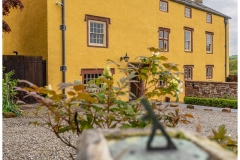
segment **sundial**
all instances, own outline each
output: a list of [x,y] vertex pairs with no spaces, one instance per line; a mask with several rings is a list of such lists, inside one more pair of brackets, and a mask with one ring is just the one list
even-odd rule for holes
[[[124,138],[109,146],[109,149],[114,160],[207,160],[209,157],[209,155],[195,144],[188,140],[182,139],[170,138],[166,131],[165,131],[163,127],[154,114],[147,100],[143,98],[141,101],[142,104],[147,111],[147,115],[146,115],[141,119],[145,120],[149,119],[153,121],[152,131],[149,136],[137,136]],[[158,129],[161,131],[162,135],[154,135]]]

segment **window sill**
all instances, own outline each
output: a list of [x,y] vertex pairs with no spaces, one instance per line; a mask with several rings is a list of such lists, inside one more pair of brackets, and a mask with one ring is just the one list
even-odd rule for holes
[[210,53],[208,53],[208,52],[205,54],[214,54],[209,52]]
[[167,12],[169,11],[165,11],[161,10],[160,11],[168,13]]
[[185,49],[185,52],[189,53],[193,53],[193,51],[186,51]]
[[108,48],[108,46],[103,46],[91,45],[88,44],[87,47],[91,47],[100,48]]

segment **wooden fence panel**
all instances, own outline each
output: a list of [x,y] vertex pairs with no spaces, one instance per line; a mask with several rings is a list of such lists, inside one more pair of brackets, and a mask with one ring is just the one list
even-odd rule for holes
[[[12,77],[12,79],[20,79],[29,81],[34,84],[40,87],[42,87],[46,86],[46,62],[45,60],[43,61],[41,56],[23,56],[7,55],[3,55],[3,66],[7,68],[4,71],[4,73],[11,72],[9,71],[14,71],[15,74]],[[17,94],[18,99],[23,100],[23,101],[28,103],[32,103],[37,102],[32,98],[30,97],[23,99],[24,95],[25,96],[23,92],[19,92],[18,96]],[[18,83],[18,86],[23,87],[27,85],[25,84]]]

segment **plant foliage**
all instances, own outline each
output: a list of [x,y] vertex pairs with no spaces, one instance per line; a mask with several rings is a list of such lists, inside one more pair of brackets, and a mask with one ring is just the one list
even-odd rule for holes
[[[17,8],[19,7],[21,11],[24,7],[21,1],[22,0],[2,0],[2,15],[4,16],[8,16],[10,12],[10,9],[13,8]],[[3,20],[2,21],[2,31],[4,32],[8,32],[8,34],[11,30],[11,29],[7,23]]]
[[238,142],[234,140],[229,136],[226,135],[227,129],[226,129],[224,124],[218,127],[218,131],[217,131],[214,129],[212,129],[212,131],[213,135],[208,137],[210,138],[210,139],[217,142],[219,144],[224,148],[233,152],[236,153],[238,152]]
[[184,97],[184,103],[189,104],[202,105],[206,106],[221,107],[221,108],[228,107],[235,109],[239,108],[238,107],[238,100],[228,99],[212,98],[205,98],[189,97]]
[[[86,84],[62,83],[58,85],[59,90],[65,89],[69,99],[63,99],[63,95],[56,92],[48,87],[39,87],[25,80],[20,80],[18,81],[29,85],[29,87],[16,87],[16,90],[25,92],[27,96],[34,97],[41,104],[37,107],[35,115],[42,119],[43,123],[38,121],[31,123],[35,125],[39,125],[51,130],[65,144],[76,149],[76,146],[72,144],[70,138],[64,136],[64,132],[71,132],[80,135],[83,130],[92,128],[96,129],[98,128],[102,129],[113,128],[143,128],[151,123],[141,121],[141,117],[145,112],[138,100],[129,102],[125,102],[122,98],[130,95],[135,96],[130,92],[128,91],[129,85],[136,82],[133,78],[137,77],[145,81],[148,85],[146,85],[143,91],[143,96],[150,98],[154,96],[169,94],[174,94],[177,98],[177,95],[180,90],[177,85],[180,81],[174,74],[169,71],[174,70],[178,71],[176,65],[168,63],[160,64],[160,60],[166,60],[166,58],[154,55],[150,57],[141,57],[140,62],[148,65],[143,68],[132,67],[128,68],[122,68],[117,64],[121,72],[125,73],[126,76],[121,78],[119,81],[115,81],[110,71],[109,66],[105,67],[102,76],[90,81]],[[188,114],[183,115],[179,114],[177,109],[174,114],[169,113],[165,119],[163,115],[166,114],[162,111],[160,115],[158,116],[160,121],[172,127],[176,126],[179,121],[187,124],[186,117],[192,118],[192,116]],[[163,87],[159,87],[158,82],[160,77],[159,74],[161,74],[167,84]],[[156,106],[153,102],[152,109],[156,111]],[[149,85],[151,85],[153,90],[151,92]],[[115,62],[109,60],[107,61],[116,64]],[[45,109],[44,113],[40,112]],[[149,50],[152,51],[153,47]]]
[[230,73],[228,74],[233,75],[237,75],[238,73],[238,59],[233,59],[229,61],[229,71]]
[[[168,60],[167,58],[163,56],[159,56],[159,54],[160,50],[156,48],[152,47],[151,47],[147,49],[151,52],[152,52],[152,56],[148,57],[144,56],[140,56],[136,57],[137,63],[133,64],[129,63],[127,68],[122,67],[118,64],[115,62],[111,60],[106,60],[111,64],[117,64],[119,70],[123,73],[128,76],[134,72],[136,76],[137,74],[138,81],[132,81],[145,97],[148,99],[156,97],[160,97],[168,94],[173,96],[176,97],[176,101],[178,101],[178,94],[183,90],[180,88],[182,84],[178,76],[180,73],[177,67],[179,65],[175,64],[166,62],[164,62]],[[143,82],[143,84],[142,88],[139,87],[136,82],[141,82],[139,81]],[[162,83],[162,85],[160,85],[160,80]]]
[[[13,71],[12,71],[7,73],[6,72],[8,81],[6,82],[3,77],[2,80],[2,109],[3,113],[8,112],[12,112],[16,114],[17,115],[21,115],[21,114],[18,109],[18,105],[16,103],[15,99],[14,99],[17,93],[14,88],[15,87],[17,86],[17,80],[15,80],[11,78],[14,73]],[[3,72],[5,68],[3,66]]]

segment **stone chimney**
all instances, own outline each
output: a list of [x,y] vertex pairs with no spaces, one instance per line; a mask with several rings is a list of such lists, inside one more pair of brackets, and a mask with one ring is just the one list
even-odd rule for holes
[[197,3],[203,3],[203,0],[193,0]]

